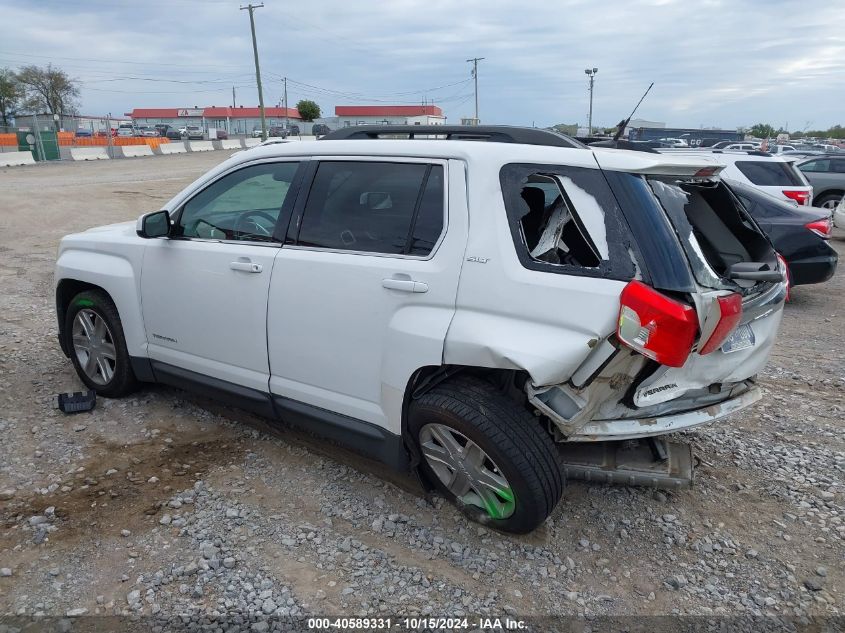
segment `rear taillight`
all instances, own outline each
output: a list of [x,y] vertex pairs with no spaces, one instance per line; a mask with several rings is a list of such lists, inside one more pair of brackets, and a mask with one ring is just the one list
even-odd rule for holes
[[810,193],[805,190],[783,190],[782,193],[787,197],[795,201],[799,205],[805,205],[809,204]]
[[830,218],[824,218],[806,224],[805,227],[821,237],[826,239],[830,238],[832,227]]
[[701,346],[699,350],[699,355],[706,355],[718,349],[739,324],[742,314],[742,304],[741,295],[737,293],[733,293],[728,295],[718,297],[714,303],[719,312],[718,319],[715,328],[706,341]]
[[698,320],[694,309],[688,305],[665,296],[652,288],[638,281],[630,281],[621,293],[617,333],[619,340],[628,347],[661,364],[674,367],[682,367],[690,353],[698,328]]
[[786,260],[780,253],[776,253],[777,257],[783,268],[785,272],[785,278],[787,285],[785,300],[787,303],[790,299],[791,282],[789,268]]

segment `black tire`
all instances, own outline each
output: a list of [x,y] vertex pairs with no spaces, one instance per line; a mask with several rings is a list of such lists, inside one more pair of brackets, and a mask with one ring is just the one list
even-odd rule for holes
[[444,485],[423,456],[421,462],[421,469],[428,480],[470,518],[498,530],[514,533],[527,533],[539,526],[553,511],[564,491],[564,476],[553,441],[530,412],[498,391],[489,383],[471,376],[457,376],[442,383],[412,402],[409,407],[408,430],[416,445],[420,449],[420,432],[426,424],[434,423],[447,426],[462,434],[480,447],[495,464],[510,486],[515,504],[514,512],[507,518],[494,518],[479,507],[463,503]]
[[833,202],[834,204],[830,207],[831,211],[838,203],[842,198],[842,194],[826,194],[818,197],[814,200],[813,206],[818,207],[823,207],[827,203]]
[[[66,346],[78,375],[88,388],[95,390],[98,395],[111,398],[116,398],[129,394],[137,388],[138,382],[132,369],[119,314],[112,300],[105,292],[98,290],[89,290],[77,294],[71,301],[65,317],[64,332]],[[104,321],[109,330],[115,350],[115,364],[113,376],[104,384],[95,383],[85,372],[74,350],[73,337],[73,323],[78,313],[84,309],[91,310]]]

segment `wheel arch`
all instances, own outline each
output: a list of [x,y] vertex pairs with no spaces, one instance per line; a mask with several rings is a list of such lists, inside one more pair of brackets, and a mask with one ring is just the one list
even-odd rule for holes
[[841,196],[845,195],[845,189],[833,187],[832,188],[828,188],[816,193],[814,188],[813,206],[815,206],[817,202],[824,198],[834,195]]
[[417,469],[421,457],[417,449],[416,443],[408,432],[408,418],[411,402],[443,382],[459,374],[476,376],[490,383],[492,387],[499,390],[515,399],[524,399],[527,407],[527,397],[524,390],[524,383],[531,378],[527,371],[521,370],[502,369],[463,365],[440,365],[419,367],[410,377],[406,386],[402,403],[401,434],[404,445],[410,456],[411,469]]
[[67,347],[65,335],[65,318],[71,302],[74,297],[82,292],[90,290],[97,290],[102,292],[111,297],[107,291],[102,287],[92,283],[75,279],[62,279],[57,283],[55,292],[56,308],[58,323],[59,342],[64,355],[70,357],[70,351]]

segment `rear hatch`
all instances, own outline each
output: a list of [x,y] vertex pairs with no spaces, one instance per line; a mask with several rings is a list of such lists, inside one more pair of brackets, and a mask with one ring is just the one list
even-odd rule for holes
[[685,158],[664,157],[636,173],[622,169],[610,152],[594,152],[631,231],[642,274],[626,286],[620,298],[620,317],[617,331],[597,346],[567,384],[528,390],[533,404],[553,418],[565,436],[578,436],[582,427],[634,418],[645,424],[657,417],[698,410],[728,401],[753,402],[754,378],[767,361],[779,327],[786,290],[784,268],[771,244],[718,174],[720,167],[704,162],[692,167]]

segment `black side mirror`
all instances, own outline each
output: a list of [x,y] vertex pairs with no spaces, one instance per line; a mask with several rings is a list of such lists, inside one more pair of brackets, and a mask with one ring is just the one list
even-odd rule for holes
[[170,218],[168,210],[162,210],[145,214],[138,219],[136,227],[136,232],[138,236],[146,239],[162,237],[168,236],[170,231]]

